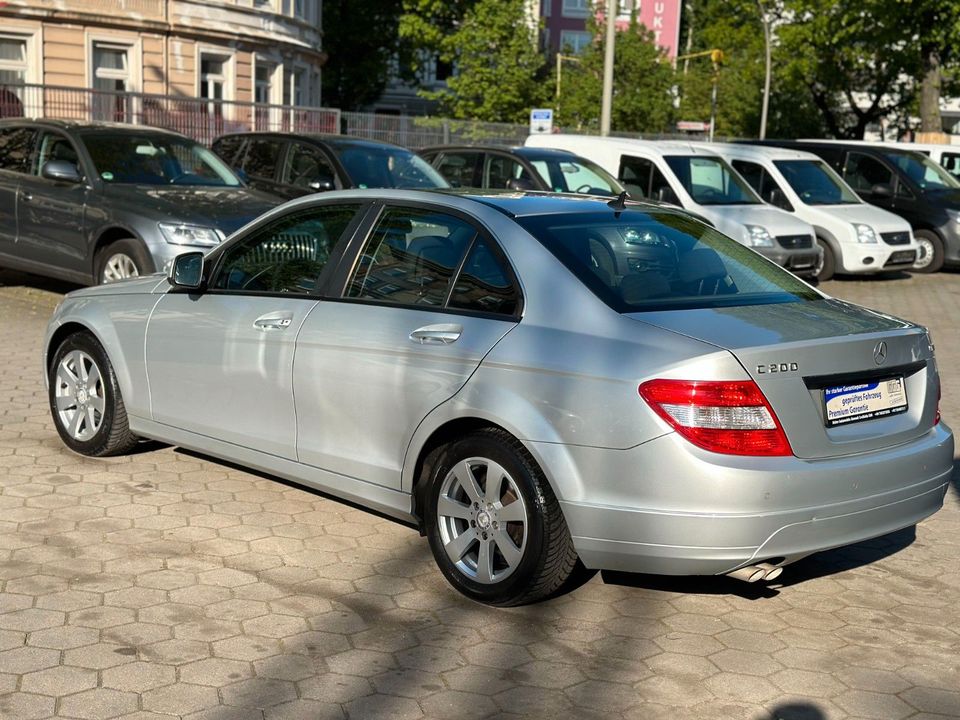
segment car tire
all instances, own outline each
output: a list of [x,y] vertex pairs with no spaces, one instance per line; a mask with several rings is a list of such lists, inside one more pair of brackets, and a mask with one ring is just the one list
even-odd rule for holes
[[132,449],[139,439],[130,432],[127,415],[114,370],[101,344],[91,335],[83,331],[68,336],[56,350],[49,372],[49,403],[55,426],[64,443],[72,450],[86,456],[99,457],[122,454]]
[[944,246],[942,241],[936,233],[928,230],[918,230],[914,232],[914,236],[920,246],[917,260],[909,271],[913,273],[928,274],[938,272],[944,264]]
[[105,284],[133,277],[145,275],[154,272],[154,266],[147,250],[143,244],[134,238],[123,238],[113,242],[101,249],[97,256],[96,271],[97,284]]
[[823,250],[822,260],[814,276],[820,282],[828,281],[833,278],[836,270],[836,259],[830,244],[824,240],[818,237],[817,242],[818,246]]
[[[541,470],[522,444],[503,430],[487,429],[470,434],[444,447],[429,472],[424,518],[426,531],[435,560],[450,584],[465,596],[482,603],[497,606],[513,606],[535,602],[549,597],[562,587],[577,567],[578,558],[558,501]],[[488,475],[492,469],[501,483],[487,494]]]

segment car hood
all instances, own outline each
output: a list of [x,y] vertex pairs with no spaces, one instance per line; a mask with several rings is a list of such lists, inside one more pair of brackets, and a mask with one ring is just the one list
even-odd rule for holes
[[767,205],[727,205],[723,206],[698,206],[697,211],[711,219],[722,232],[736,239],[743,238],[745,225],[754,225],[764,227],[774,236],[793,235],[814,235],[812,227],[807,223],[784,211]]
[[279,204],[280,200],[246,187],[177,187],[134,185],[107,185],[104,192],[105,198],[123,203],[136,210],[137,214],[150,216],[159,221],[179,222],[217,228],[228,236],[263,213]]
[[879,232],[902,232],[911,230],[908,222],[899,216],[876,206],[858,203],[858,204],[806,206],[809,210],[851,223],[867,224]]
[[169,287],[164,273],[155,273],[150,275],[135,277],[107,284],[95,285],[74,290],[67,294],[67,298],[76,298],[113,295],[150,294],[156,292],[165,292]]

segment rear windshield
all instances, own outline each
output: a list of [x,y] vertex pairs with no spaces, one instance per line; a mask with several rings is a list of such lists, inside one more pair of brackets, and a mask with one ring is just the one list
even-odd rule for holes
[[367,145],[330,143],[355,186],[359,188],[393,188],[416,189],[450,188],[449,183],[428,163],[421,157],[404,148],[382,147]]
[[665,160],[693,200],[699,205],[727,205],[762,204],[761,200],[749,186],[725,161],[718,157],[700,156],[665,156]]
[[535,237],[604,302],[620,313],[645,311],[773,304],[823,299],[821,295],[791,274],[753,251],[692,218],[675,212],[626,210],[617,217],[613,212],[519,217],[516,221]]
[[852,190],[821,160],[775,160],[774,164],[803,202],[808,205],[859,204],[862,203]]

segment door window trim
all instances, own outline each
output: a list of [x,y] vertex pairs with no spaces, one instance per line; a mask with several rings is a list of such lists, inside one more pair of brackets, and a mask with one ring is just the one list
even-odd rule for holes
[[[458,209],[435,205],[428,202],[416,201],[389,201],[374,200],[368,212],[363,225],[355,231],[341,258],[336,274],[329,278],[330,297],[324,298],[340,302],[373,305],[381,307],[449,314],[519,322],[522,318],[525,306],[525,294],[523,286],[508,257],[490,230],[476,218]],[[384,213],[395,208],[410,210],[424,210],[448,215],[473,227],[475,233],[459,260],[443,304],[438,306],[414,305],[347,296],[350,281],[363,250]],[[449,301],[465,262],[478,239],[483,239],[502,265],[510,284],[517,289],[517,306],[513,314],[493,313],[448,307]]]

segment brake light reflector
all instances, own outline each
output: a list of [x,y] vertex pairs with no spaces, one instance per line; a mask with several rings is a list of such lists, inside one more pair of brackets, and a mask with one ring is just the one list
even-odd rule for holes
[[641,384],[638,389],[640,395],[654,411],[682,436],[699,447],[717,453],[754,456],[792,456],[792,450],[775,413],[754,381],[696,381],[656,379]]

